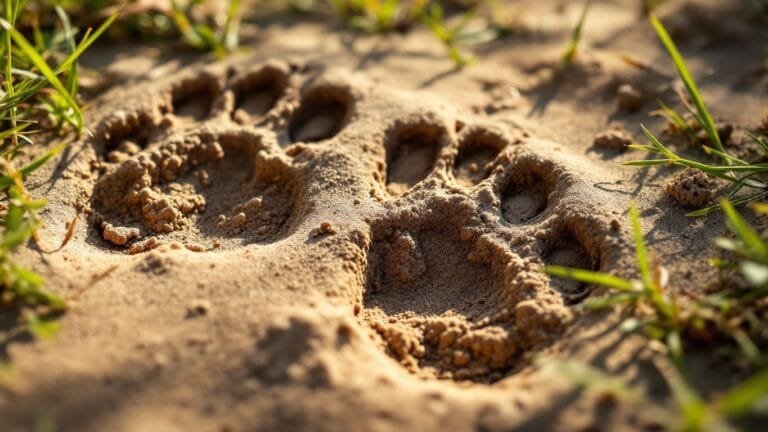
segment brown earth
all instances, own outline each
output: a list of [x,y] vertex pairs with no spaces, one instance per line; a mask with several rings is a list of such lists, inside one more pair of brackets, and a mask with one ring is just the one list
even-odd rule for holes
[[[720,215],[692,220],[674,197],[690,188],[665,185],[673,169],[639,170],[620,163],[645,156],[614,145],[592,145],[597,134],[619,127],[640,142],[640,123],[660,133],[664,122],[649,115],[658,100],[676,103],[674,70],[634,1],[595,2],[585,28],[583,48],[572,67],[562,70],[558,58],[581,7],[580,2],[514,2],[527,31],[477,48],[478,64],[456,72],[433,37],[421,31],[381,37],[359,37],[289,18],[245,30],[247,52],[219,62],[196,62],[163,47],[98,46],[85,63],[103,68],[87,110],[92,135],[77,142],[31,181],[33,193],[49,198],[39,242],[22,252],[22,260],[47,277],[51,289],[71,300],[72,308],[59,320],[63,330],[53,341],[31,341],[7,318],[0,347],[15,369],[0,396],[0,430],[24,431],[51,424],[66,431],[437,430],[612,430],[653,428],[659,421],[634,405],[608,401],[573,389],[564,379],[541,371],[532,362],[539,356],[586,361],[643,386],[659,401],[670,397],[655,367],[665,363],[641,337],[620,333],[617,314],[579,315],[572,308],[601,289],[546,277],[542,262],[633,275],[626,211],[631,200],[639,204],[649,245],[670,273],[670,285],[682,291],[712,288],[719,278],[706,259],[717,254],[710,239],[725,232]],[[761,123],[768,89],[766,18],[750,14],[745,2],[669,1],[659,11],[690,64],[714,113],[736,128],[728,145],[741,150],[740,133]],[[708,360],[693,371],[703,392],[713,392],[736,378],[715,361]],[[72,219],[79,219],[71,242],[57,250]],[[651,66],[641,70],[620,60],[625,53]],[[697,190],[696,205],[713,197]],[[682,176],[699,189],[701,182]]]

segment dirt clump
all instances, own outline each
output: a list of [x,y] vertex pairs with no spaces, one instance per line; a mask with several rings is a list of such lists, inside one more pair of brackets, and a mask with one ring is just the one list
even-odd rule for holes
[[645,97],[641,91],[630,84],[622,84],[617,90],[617,106],[619,110],[629,113],[637,112],[642,107]]
[[687,168],[682,171],[671,178],[666,184],[664,189],[668,196],[669,196],[679,203],[687,207],[696,208],[702,207],[712,200],[714,184],[705,173],[697,169],[691,168]]
[[126,245],[131,240],[140,237],[140,231],[136,228],[120,227],[116,227],[106,222],[102,222],[102,234],[104,239],[116,245],[121,246]]
[[619,151],[624,151],[633,143],[633,139],[629,132],[622,128],[618,128],[614,127],[600,132],[594,137],[593,144],[595,147]]

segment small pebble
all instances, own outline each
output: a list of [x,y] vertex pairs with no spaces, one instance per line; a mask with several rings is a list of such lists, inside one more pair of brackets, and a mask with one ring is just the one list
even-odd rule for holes
[[592,144],[596,147],[622,151],[626,150],[628,146],[632,144],[633,140],[632,136],[625,130],[620,128],[613,128],[601,132],[596,135]]
[[638,111],[642,106],[644,102],[644,97],[641,91],[629,84],[623,84],[618,88],[617,95],[617,103],[619,110],[629,113]]
[[200,299],[196,299],[190,303],[187,309],[187,317],[195,317],[207,315],[211,309],[211,305],[208,300]]
[[120,227],[116,227],[106,222],[102,222],[102,235],[104,239],[116,245],[122,246],[126,244],[131,240],[140,236],[140,232],[137,228]]
[[676,201],[686,207],[698,208],[708,203],[712,198],[713,194],[714,184],[705,173],[697,169],[687,168],[671,178],[665,186],[665,192]]

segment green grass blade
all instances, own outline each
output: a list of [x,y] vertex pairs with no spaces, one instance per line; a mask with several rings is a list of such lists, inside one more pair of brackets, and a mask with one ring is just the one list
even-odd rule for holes
[[675,110],[659,100],[658,103],[661,108],[663,114],[665,118],[685,133],[692,134],[690,126]]
[[747,131],[747,135],[749,136],[751,140],[760,146],[764,153],[768,154],[768,140],[766,140],[756,135],[751,132]]
[[[75,39],[74,33],[69,18],[63,8],[59,5],[55,5],[54,9],[62,24],[64,31],[64,36],[70,56],[75,50],[77,45]],[[74,97],[76,96],[78,89],[78,72],[77,63],[74,63],[67,73],[67,88],[70,94]]]
[[751,377],[739,385],[731,389],[721,397],[717,404],[718,410],[724,415],[731,417],[742,415],[748,412],[756,403],[764,398],[768,395],[768,369],[764,369]]
[[760,171],[756,171],[740,177],[738,181],[734,184],[731,190],[728,194],[728,198],[730,199],[734,198],[741,189],[746,186],[763,189],[768,188],[768,184],[760,181],[755,180],[751,177],[759,176],[765,173]]
[[13,40],[16,44],[46,79],[59,93],[69,107],[73,110],[77,129],[81,130],[83,126],[83,117],[82,112],[76,102],[54,72],[40,55],[21,33],[12,27],[8,21],[1,19],[0,24],[6,32],[8,32]]
[[640,299],[642,294],[638,292],[621,292],[623,293],[598,298],[588,299],[581,305],[583,309],[590,310],[601,310],[620,304],[633,303]]
[[29,331],[36,337],[40,339],[49,340],[55,338],[60,330],[61,326],[59,322],[47,319],[42,319],[33,315],[28,321]]
[[45,79],[42,76],[31,71],[16,68],[12,68],[11,71],[13,76],[19,76],[25,78],[40,80]]
[[239,42],[238,30],[239,24],[237,16],[240,9],[240,0],[230,0],[227,12],[227,17],[224,29],[224,45],[229,51],[233,50],[238,46]]
[[545,358],[539,358],[536,362],[542,369],[565,379],[575,385],[579,387],[602,392],[607,393],[623,400],[637,400],[642,398],[642,393],[636,388],[632,387],[619,378],[613,377],[588,364],[570,360],[556,360]]
[[719,151],[724,152],[724,149],[716,129],[715,124],[704,102],[697,85],[684,60],[670,36],[662,24],[655,15],[651,15],[650,20],[659,38],[671,57],[680,77],[681,78],[698,113],[701,121],[701,125],[705,130],[711,141]]
[[201,36],[196,33],[191,23],[184,10],[176,0],[172,1],[172,17],[178,29],[182,36],[187,42],[191,46],[197,49],[202,49],[204,46],[204,42]]
[[[757,200],[762,199],[768,197],[768,190],[766,190],[753,195],[735,200],[730,200],[730,203],[735,207]],[[710,214],[721,210],[720,204],[716,204],[702,209],[687,213],[686,216],[693,217],[698,217]]]
[[[13,98],[16,91],[13,78],[13,54],[12,39],[10,33],[6,32],[4,36],[5,66],[4,74],[5,76],[4,84],[6,93],[3,98]],[[12,23],[15,23],[16,16],[13,11],[11,0],[4,0],[5,18]],[[10,118],[11,128],[16,127],[17,105],[12,103],[8,108],[8,114]],[[12,135],[13,146],[18,147],[18,140],[15,135]]]
[[622,163],[622,165],[627,166],[632,166],[641,167],[646,166],[665,165],[673,162],[668,159],[647,159],[645,160],[636,160]]
[[651,264],[643,236],[638,209],[633,202],[629,210],[633,233],[636,259],[644,289],[650,300],[659,313],[668,318],[672,318],[676,315],[674,305],[666,301],[659,286],[655,282],[651,269]]
[[699,169],[709,175],[736,183],[740,180],[729,173],[733,171],[742,172],[749,172],[758,169],[762,170],[762,168],[753,166],[738,166],[734,168],[709,165],[696,161],[680,158],[675,155],[675,159],[656,159],[629,161],[623,164],[629,166],[640,166],[659,165],[664,163],[679,166]]
[[726,161],[729,162],[744,166],[750,165],[749,163],[741,159],[735,157],[711,147],[704,145],[702,147],[707,154],[713,154]]
[[651,132],[645,126],[641,124],[641,129],[643,133],[649,141],[653,147],[657,148],[659,152],[663,154],[672,160],[678,159],[680,158],[670,150]]
[[606,273],[596,272],[583,269],[558,266],[546,266],[545,271],[548,275],[563,278],[570,279],[575,281],[603,286],[623,291],[634,291],[632,283],[629,281]]
[[634,203],[630,206],[629,212],[633,233],[636,259],[643,284],[647,288],[655,285],[651,271],[650,262],[644,240],[642,230],[640,223],[639,211]]
[[730,201],[724,199],[719,203],[725,215],[728,225],[733,232],[749,249],[753,253],[753,257],[761,262],[768,262],[768,246],[761,238],[743,219],[735,210]]
[[48,305],[57,309],[62,309],[66,308],[66,302],[60,297],[42,288],[45,282],[41,276],[32,271],[19,266],[13,265],[11,271],[15,279],[14,284],[14,288],[19,294],[31,299],[40,304]]
[[62,72],[68,70],[91,45],[107,30],[120,14],[126,2],[124,0],[120,7],[101,24],[95,32],[88,31],[76,48],[59,66],[56,70],[57,74]]
[[[739,347],[746,358],[751,362],[756,365],[760,364],[762,357],[760,350],[744,329],[739,328],[732,329],[732,337]],[[746,261],[741,265],[750,263],[755,264],[749,261]]]
[[681,430],[692,431],[697,431],[701,430],[705,422],[707,414],[707,406],[701,398],[696,392],[685,380],[676,368],[670,368],[663,371],[661,371],[681,412],[684,424]]
[[683,345],[679,329],[671,329],[666,335],[665,339],[665,343],[669,351],[669,356],[674,363],[679,367],[682,366],[683,350]]
[[626,148],[634,150],[641,150],[650,153],[660,153],[659,149],[655,147],[650,145],[638,144],[631,144]]
[[19,123],[16,127],[7,129],[0,131],[0,141],[4,140],[13,135],[17,135],[24,131],[32,123],[26,122],[24,123]]
[[586,0],[578,21],[573,31],[568,45],[561,58],[561,63],[563,66],[567,66],[572,63],[574,57],[577,51],[581,37],[583,26],[585,22],[588,11],[591,5],[591,0]]
[[[69,144],[65,143],[53,148],[40,157],[21,168],[19,171],[22,177],[26,176],[40,167],[66,147]],[[4,190],[13,185],[15,181],[13,177],[8,175],[0,176],[0,190]]]

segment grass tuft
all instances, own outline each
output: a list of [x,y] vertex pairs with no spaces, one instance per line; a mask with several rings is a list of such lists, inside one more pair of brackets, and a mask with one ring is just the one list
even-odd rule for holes
[[344,21],[349,28],[371,34],[377,34],[395,31],[405,31],[418,21],[427,5],[427,1],[423,0],[330,0],[331,7]]
[[725,152],[713,119],[702,97],[698,87],[683,58],[676,46],[663,25],[655,15],[650,15],[650,21],[656,32],[660,40],[669,54],[693,104],[695,111],[691,110],[690,113],[706,133],[710,140],[718,151]]
[[[712,146],[706,145],[701,146],[705,153],[715,158],[719,162],[711,163],[682,157],[666,146],[651,132],[641,124],[643,132],[650,143],[646,145],[633,145],[629,148],[642,150],[661,157],[652,159],[629,161],[625,165],[642,167],[660,165],[671,165],[698,169],[710,176],[724,180],[732,184],[726,197],[735,205],[741,205],[768,197],[768,182],[762,179],[768,171],[768,163],[751,163],[732,156],[724,148],[713,119],[702,97],[699,89],[683,58],[661,22],[652,14],[650,20],[660,40],[668,52],[685,87],[690,104],[684,103],[689,113],[699,127],[706,132]],[[667,105],[661,104],[662,113],[676,129],[693,136],[691,126],[675,111]],[[751,134],[752,139],[766,156],[768,154],[768,138]],[[720,210],[719,204],[688,213],[689,216],[702,216]],[[751,190],[745,194],[741,192],[746,188]]]
[[39,213],[47,201],[34,198],[25,187],[24,178],[39,168],[63,149],[67,143],[52,148],[36,159],[17,169],[14,158],[21,147],[33,143],[32,134],[48,129],[45,122],[40,122],[40,114],[44,113],[53,118],[53,130],[69,125],[78,134],[84,130],[84,117],[78,102],[78,59],[115,20],[119,10],[107,18],[96,30],[87,29],[78,42],[76,36],[78,31],[72,25],[67,15],[61,7],[54,7],[61,27],[47,34],[38,27],[37,20],[32,20],[31,41],[16,27],[27,3],[22,0],[3,0],[0,22],[0,68],[4,73],[3,90],[0,96],[0,117],[3,123],[0,150],[0,191],[6,195],[7,203],[0,212],[3,230],[0,234],[0,303],[17,305],[27,309],[27,323],[31,332],[41,337],[54,335],[57,325],[34,311],[42,310],[44,315],[66,309],[66,303],[62,298],[45,289],[45,281],[41,276],[19,264],[14,258],[15,250],[37,236],[37,230],[41,224]]
[[419,0],[329,0],[332,8],[349,28],[369,34],[381,34],[391,32],[405,32],[416,23],[421,23],[446,47],[447,54],[458,69],[474,62],[474,57],[464,52],[464,47],[485,43],[497,38],[500,32],[490,26],[474,29],[469,26],[481,4],[478,4],[462,13],[457,22],[453,23],[446,16],[443,4],[439,1]]
[[239,22],[240,0],[229,0],[224,24],[220,27],[193,18],[192,8],[201,4],[205,0],[192,0],[183,5],[177,0],[173,0],[171,17],[184,42],[193,49],[203,52],[212,52],[220,59],[237,49],[239,42]]
[[678,306],[674,298],[665,293],[665,278],[666,272],[662,267],[653,265],[645,245],[638,212],[633,204],[629,211],[633,232],[636,263],[640,279],[624,279],[607,273],[557,266],[547,266],[544,270],[551,276],[570,279],[584,283],[599,285],[610,289],[615,292],[606,297],[588,300],[583,308],[595,310],[604,309],[618,305],[625,305],[637,312],[622,323],[622,328],[627,331],[643,330],[649,337],[665,342],[671,357],[678,360],[682,358],[682,345],[680,341],[681,330]]
[[433,3],[428,7],[422,10],[420,17],[423,24],[443,43],[447,50],[449,56],[457,68],[461,68],[475,61],[474,57],[462,51],[462,46],[474,45],[484,43],[497,38],[497,33],[494,29],[485,28],[474,30],[469,29],[469,23],[475,15],[476,10],[472,9],[464,13],[456,24],[448,25],[445,23],[443,10],[439,3]]
[[[738,269],[746,282],[745,287],[731,287],[711,295],[690,298],[686,303],[680,303],[667,291],[663,268],[654,265],[643,240],[638,213],[633,204],[629,211],[632,228],[639,279],[626,279],[605,273],[557,266],[546,266],[545,271],[550,275],[606,287],[610,291],[605,297],[590,299],[584,305],[585,310],[603,309],[623,305],[630,316],[620,325],[623,331],[643,330],[643,334],[651,339],[663,342],[674,368],[659,368],[676,402],[675,411],[661,405],[654,408],[670,427],[676,430],[730,430],[727,420],[749,414],[756,406],[762,406],[768,396],[768,370],[765,366],[766,360],[753,339],[758,336],[764,344],[768,339],[761,323],[749,323],[768,292],[768,231],[760,233],[746,223],[728,200],[722,200],[721,205],[733,238],[720,238],[715,241],[718,246],[733,255],[734,261],[712,261],[718,266]],[[698,393],[685,378],[684,345],[700,340],[715,342],[722,338],[730,338],[746,359],[759,368],[749,379],[708,400]],[[649,401],[647,396],[620,380],[585,364],[547,360],[541,364],[580,387],[594,389],[618,398]],[[768,204],[755,204],[755,211],[768,217]]]

